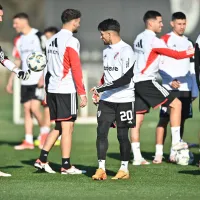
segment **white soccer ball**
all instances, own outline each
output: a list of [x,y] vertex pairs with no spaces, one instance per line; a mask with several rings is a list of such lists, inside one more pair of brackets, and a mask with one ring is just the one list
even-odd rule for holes
[[194,157],[192,153],[193,152],[191,152],[187,149],[184,149],[177,151],[176,158],[175,156],[176,162],[176,164],[183,165],[187,165],[192,164],[193,160],[194,162]]
[[41,71],[45,68],[46,64],[46,57],[43,53],[39,52],[32,52],[27,58],[27,64],[30,70],[31,69],[33,71],[37,72]]

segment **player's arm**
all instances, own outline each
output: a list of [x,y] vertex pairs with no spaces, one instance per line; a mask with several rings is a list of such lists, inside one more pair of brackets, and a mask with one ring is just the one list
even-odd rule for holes
[[152,43],[152,52],[158,54],[163,55],[174,58],[175,59],[180,59],[189,58],[193,56],[194,56],[194,48],[188,49],[190,50],[183,51],[179,51],[173,50],[167,47],[167,46],[163,40],[158,38],[154,38],[153,42]]
[[126,47],[122,52],[121,57],[123,72],[123,76],[116,80],[100,86],[94,87],[94,91],[95,89],[97,93],[99,93],[108,90],[114,89],[128,84],[130,83],[132,78],[133,78],[133,70],[135,62],[135,58],[133,50],[128,47]]
[[0,63],[5,67],[12,72],[13,72],[18,75],[17,76],[17,77],[24,80],[28,79],[30,74],[30,70],[29,70],[26,72],[23,71],[18,68],[14,63],[10,61],[1,48],[0,46]]
[[69,45],[67,48],[66,48],[64,56],[64,60],[65,66],[64,66],[66,69],[70,66],[67,66],[67,60],[69,57],[69,61],[73,78],[76,88],[77,92],[81,99],[80,107],[82,107],[86,106],[87,102],[86,92],[85,89],[83,81],[83,77],[81,65],[79,54],[79,42],[74,40],[70,47]]

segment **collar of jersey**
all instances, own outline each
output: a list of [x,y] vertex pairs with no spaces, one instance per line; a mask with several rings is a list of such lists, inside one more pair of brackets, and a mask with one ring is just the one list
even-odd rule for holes
[[119,46],[120,46],[123,41],[121,39],[118,43],[110,45],[108,45],[108,48],[115,48]]
[[146,32],[149,34],[156,35],[156,33],[151,30],[147,29],[145,29],[145,33]]
[[70,31],[66,29],[61,29],[61,31],[64,31],[72,35],[74,34]]
[[172,34],[172,35],[177,37],[180,38],[187,38],[187,37],[183,35],[184,36],[180,36],[176,35],[172,30],[170,34]]

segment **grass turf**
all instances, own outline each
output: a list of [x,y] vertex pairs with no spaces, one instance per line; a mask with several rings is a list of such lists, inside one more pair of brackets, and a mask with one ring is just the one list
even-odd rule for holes
[[[109,134],[109,147],[106,164],[108,177],[107,181],[92,181],[91,177],[94,173],[97,167],[95,141],[96,135],[96,125],[76,125],[73,137],[73,147],[71,159],[72,163],[81,169],[88,170],[85,175],[59,175],[61,159],[60,148],[55,146],[48,156],[52,167],[59,173],[55,174],[38,173],[34,168],[33,164],[35,160],[39,155],[39,151],[36,147],[34,150],[16,151],[13,148],[14,145],[19,143],[23,137],[23,126],[17,126],[12,124],[12,98],[6,94],[1,89],[0,110],[0,170],[13,174],[11,178],[0,177],[0,199],[27,199],[81,199],[145,199],[151,200],[158,199],[186,199],[190,198],[195,200],[200,198],[200,171],[195,165],[191,166],[181,166],[170,164],[165,162],[161,165],[137,166],[139,167],[132,166],[131,161],[129,166],[131,177],[129,180],[114,181],[109,179],[117,172],[120,164],[119,155],[118,142],[116,138],[116,130],[112,128]],[[141,146],[144,157],[151,161],[154,154],[155,127],[158,117],[158,113],[154,111],[146,117],[144,125],[141,131]],[[197,110],[197,105],[195,108],[194,119],[186,121],[185,135],[184,139],[189,142],[198,143],[197,137],[197,133],[199,129],[199,114]],[[168,135],[164,151],[167,159],[170,143],[170,133]],[[194,147],[193,151],[195,158],[196,163],[198,159],[198,149]],[[37,126],[34,133],[38,133],[39,130]]]

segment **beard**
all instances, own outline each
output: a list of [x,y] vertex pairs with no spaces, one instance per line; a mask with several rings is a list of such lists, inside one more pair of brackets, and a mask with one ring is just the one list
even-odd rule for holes
[[73,31],[73,33],[77,33],[79,31],[77,29]]

